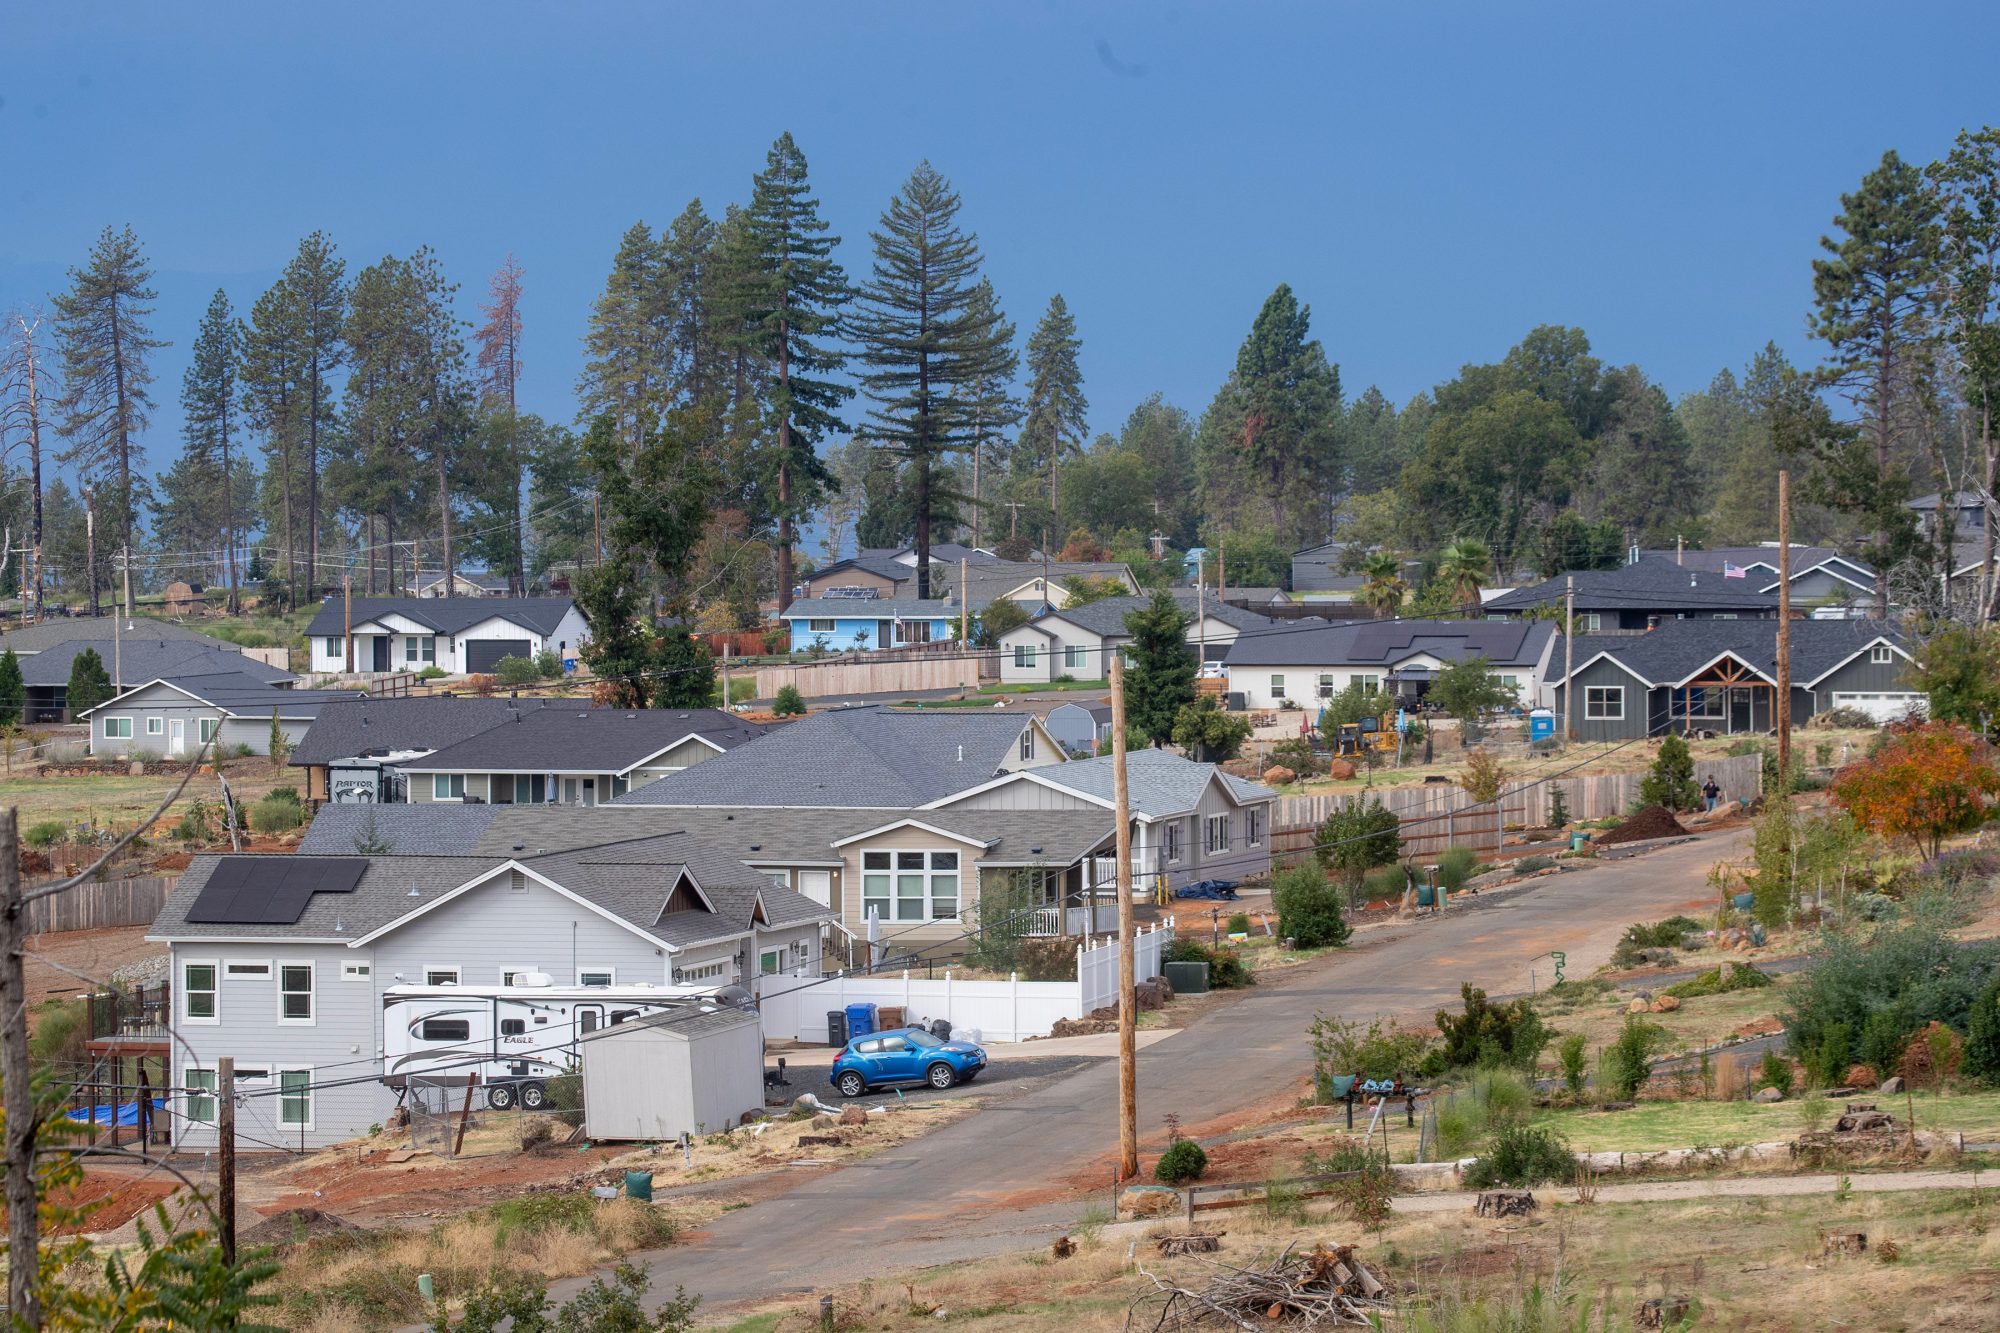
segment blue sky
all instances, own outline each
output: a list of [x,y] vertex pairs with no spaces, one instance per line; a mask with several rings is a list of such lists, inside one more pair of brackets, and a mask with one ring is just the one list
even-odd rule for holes
[[158,272],[158,412],[148,445],[156,462],[177,448],[179,382],[198,315],[219,284],[245,312],[308,230],[327,230],[354,268],[429,242],[460,285],[465,314],[510,249],[527,269],[525,406],[567,420],[584,321],[621,231],[638,217],[661,225],[697,194],[714,210],[743,196],[772,138],[787,128],[800,140],[851,272],[866,271],[866,231],[916,161],[928,157],[956,183],[1007,311],[1025,334],[1054,291],[1078,316],[1094,428],[1112,429],[1151,391],[1198,412],[1226,373],[1257,306],[1280,280],[1299,291],[1351,394],[1374,382],[1400,402],[1469,361],[1493,359],[1536,323],[1580,324],[1607,361],[1639,363],[1678,396],[1772,339],[1802,358],[1810,260],[1838,200],[1889,146],[1925,162],[1996,111],[1990,95],[2000,28],[1984,4],[1880,5],[1056,4],[667,5],[634,1],[302,5],[11,5],[0,16],[0,308],[43,298],[107,223],[135,226]]

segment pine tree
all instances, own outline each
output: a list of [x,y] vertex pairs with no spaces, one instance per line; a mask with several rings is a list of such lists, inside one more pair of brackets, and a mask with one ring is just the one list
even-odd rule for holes
[[982,373],[968,384],[964,396],[971,423],[971,545],[981,547],[984,535],[984,468],[1007,463],[1010,450],[1004,431],[1021,420],[1023,407],[1011,391],[1020,360],[1013,349],[1016,329],[1003,315],[990,280],[983,277],[974,289],[970,310],[973,322],[992,326],[999,344]]
[[1299,304],[1289,285],[1280,284],[1262,306],[1240,351],[1231,383],[1238,448],[1261,480],[1270,508],[1271,522],[1281,538],[1297,541],[1324,537],[1315,502],[1326,500],[1339,480],[1339,437],[1341,394],[1338,368],[1329,362],[1319,342],[1309,339],[1310,308]]
[[24,679],[17,656],[11,647],[0,655],[0,727],[12,727],[22,722],[26,699]]
[[490,416],[500,416],[499,448],[490,451],[500,481],[509,485],[511,503],[507,508],[511,557],[508,565],[510,590],[516,596],[526,595],[525,553],[527,536],[521,498],[526,478],[526,453],[520,437],[518,383],[522,369],[521,342],[523,327],[521,304],[523,271],[510,251],[503,266],[489,280],[489,299],[479,307],[486,320],[476,329],[477,359],[483,403]]
[[929,598],[932,526],[952,519],[956,497],[948,485],[947,464],[969,447],[972,418],[966,396],[992,372],[1005,354],[1005,341],[994,312],[975,305],[980,253],[975,236],[962,231],[956,222],[961,200],[929,162],[923,162],[891,201],[872,239],[875,253],[872,278],[862,292],[862,308],[852,322],[853,337],[860,345],[864,387],[876,406],[869,414],[873,434],[892,455],[905,461],[905,483],[914,507],[917,595]]
[[853,389],[823,377],[841,372],[846,359],[830,341],[850,293],[844,272],[831,256],[840,239],[830,235],[808,184],[806,159],[787,132],[770,149],[765,170],[753,178],[752,197],[743,217],[744,263],[732,270],[728,301],[738,343],[764,364],[770,380],[765,434],[775,437],[770,472],[775,474],[777,530],[777,606],[781,615],[792,601],[793,555],[798,521],[818,507],[830,486],[838,486],[816,449],[826,433],[848,429],[836,414]]
[[236,556],[237,517],[232,486],[222,483],[233,475],[232,443],[237,408],[238,378],[244,334],[225,292],[217,289],[200,325],[182,387],[184,458],[196,461],[200,472],[212,468],[215,484],[212,505],[219,506],[229,613],[239,611],[239,583]]
[[1026,396],[1026,414],[1015,453],[1036,467],[1046,466],[1050,512],[1060,521],[1062,515],[1059,480],[1063,459],[1081,451],[1087,427],[1087,406],[1078,356],[1081,345],[1074,319],[1060,293],[1052,297],[1046,310],[1027,343],[1026,356],[1029,378]]
[[416,363],[414,372],[418,413],[413,424],[417,450],[428,464],[434,481],[441,529],[445,597],[454,596],[456,565],[454,542],[454,487],[471,424],[471,390],[467,375],[463,324],[453,312],[457,284],[446,282],[433,250],[423,245],[409,259],[406,268],[413,289]]
[[[1849,402],[1873,472],[1836,488],[1850,509],[1867,510],[1876,527],[1871,558],[1877,567],[1876,614],[1888,616],[1888,569],[1901,553],[1894,528],[1911,487],[1909,470],[1934,412],[1935,333],[1929,309],[1937,274],[1940,237],[1934,201],[1920,171],[1891,150],[1853,193],[1841,195],[1842,212],[1834,219],[1841,236],[1821,238],[1826,257],[1813,262],[1815,306],[1810,319],[1812,333],[1829,345],[1829,359],[1816,378]],[[1845,459],[1850,475],[1857,460],[1851,453]]]
[[1125,683],[1127,731],[1158,747],[1170,740],[1179,711],[1194,699],[1196,667],[1188,648],[1186,633],[1190,619],[1167,591],[1156,592],[1150,604],[1127,613],[1124,626],[1131,637]]
[[112,697],[112,681],[96,648],[85,648],[72,659],[72,665],[66,688],[65,706],[72,720]]
[[368,519],[371,530],[379,526],[379,539],[368,541],[367,591],[376,592],[376,549],[382,551],[386,593],[393,596],[401,590],[397,574],[399,521],[415,520],[425,503],[426,478],[421,466],[426,402],[420,332],[424,322],[421,294],[406,262],[390,256],[358,272],[352,287],[344,336],[352,359],[343,399],[343,502]]
[[642,220],[624,232],[604,288],[593,306],[585,337],[586,365],[578,384],[580,421],[608,415],[628,453],[634,453],[657,413],[656,399],[663,379],[666,357],[663,246]]
[[661,397],[662,405],[715,404],[726,394],[726,356],[718,344],[720,288],[725,285],[724,265],[718,253],[720,227],[706,213],[700,198],[692,199],[672,221],[659,240],[657,310],[663,359]]
[[0,392],[6,396],[0,403],[0,448],[10,448],[17,443],[24,447],[29,461],[30,515],[27,568],[21,582],[28,595],[24,600],[24,614],[39,621],[46,573],[42,430],[53,382],[38,340],[42,323],[39,315],[13,314],[6,353],[0,360]]
[[[150,353],[168,343],[152,338],[149,320],[156,294],[136,233],[128,226],[118,232],[107,226],[94,246],[87,267],[70,270],[71,288],[54,299],[64,387],[60,432],[68,442],[61,461],[92,477],[111,477],[114,485],[112,512],[123,545],[132,546],[137,507],[144,500],[145,478],[134,473],[134,456],[152,411]],[[98,611],[97,591],[93,583],[90,609]]]

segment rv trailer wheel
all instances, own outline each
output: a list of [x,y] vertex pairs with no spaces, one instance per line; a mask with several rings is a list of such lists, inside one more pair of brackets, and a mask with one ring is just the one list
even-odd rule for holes
[[513,1086],[508,1084],[496,1084],[489,1087],[487,1094],[487,1101],[489,1108],[498,1111],[509,1110],[514,1104],[516,1095]]
[[545,1109],[548,1100],[544,1086],[538,1082],[528,1082],[520,1088],[521,1105],[528,1111],[540,1111]]

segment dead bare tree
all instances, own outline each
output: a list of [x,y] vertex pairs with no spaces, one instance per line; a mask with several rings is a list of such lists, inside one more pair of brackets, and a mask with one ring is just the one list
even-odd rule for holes
[[44,318],[39,312],[16,312],[10,318],[5,352],[0,354],[0,460],[18,443],[26,449],[31,490],[31,514],[26,567],[22,581],[24,616],[38,621],[41,607],[43,524],[42,443],[43,404],[54,392],[54,382],[36,341]]

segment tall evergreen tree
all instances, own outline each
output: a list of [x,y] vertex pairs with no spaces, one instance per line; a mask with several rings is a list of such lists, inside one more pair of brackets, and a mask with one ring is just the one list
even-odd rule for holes
[[982,277],[974,289],[969,313],[974,323],[992,326],[998,342],[982,373],[968,384],[963,394],[971,424],[971,545],[981,547],[985,538],[985,475],[988,469],[1007,462],[1011,447],[1004,433],[1022,419],[1022,403],[1013,395],[1013,384],[1020,360],[1014,350],[1015,326],[1005,318],[990,280]]
[[1026,413],[1015,454],[1046,468],[1050,511],[1059,518],[1063,512],[1060,500],[1060,469],[1066,458],[1081,452],[1088,425],[1088,409],[1078,357],[1081,345],[1074,320],[1061,294],[1054,295],[1028,341],[1025,351],[1029,377],[1026,395]]
[[1962,131],[1944,160],[1933,164],[1927,173],[1941,200],[1943,293],[1939,306],[1945,338],[1952,350],[1968,434],[1975,442],[1967,466],[1989,509],[1989,520],[1982,525],[1977,604],[1980,620],[1993,619],[2000,596],[2000,582],[1993,577],[1996,554],[1995,494],[2000,494],[2000,128],[1988,126],[1977,132]]
[[770,383],[764,435],[773,441],[769,470],[775,478],[777,605],[781,614],[792,601],[794,547],[798,522],[817,508],[830,486],[838,485],[817,451],[818,441],[829,432],[848,429],[836,413],[854,390],[825,377],[840,372],[846,359],[831,340],[850,293],[844,272],[831,256],[840,238],[830,235],[808,184],[806,159],[787,132],[770,149],[765,170],[757,174],[743,219],[744,261],[732,269],[727,299],[739,344],[763,364]]
[[113,683],[98,651],[91,647],[85,647],[74,657],[66,687],[65,706],[70,718],[73,719],[111,698],[113,694]]
[[239,611],[239,581],[236,557],[237,513],[233,486],[219,483],[234,476],[232,449],[238,404],[238,380],[244,332],[223,289],[216,290],[200,325],[182,387],[184,458],[198,461],[202,472],[212,467],[216,481],[213,504],[219,505],[228,609],[232,615]]
[[[1851,404],[1856,430],[1868,453],[1840,452],[1849,483],[1832,485],[1823,492],[1844,508],[1868,510],[1875,526],[1871,555],[1877,564],[1876,613],[1887,618],[1889,568],[1904,553],[1894,525],[1911,488],[1910,471],[1934,412],[1934,332],[1929,305],[1938,276],[1939,234],[1935,202],[1921,171],[1890,150],[1854,191],[1841,196],[1842,212],[1834,219],[1840,235],[1821,238],[1825,257],[1814,261],[1812,333],[1829,345],[1829,359],[1816,378]],[[1865,461],[1872,465],[1872,476],[1855,469]]]
[[353,358],[343,400],[343,501],[368,524],[366,580],[369,593],[376,592],[376,552],[381,552],[385,593],[394,596],[406,586],[398,577],[399,523],[418,522],[428,499],[424,462],[427,402],[423,298],[408,262],[389,256],[359,271],[352,286],[344,338]]
[[890,202],[872,239],[875,265],[851,330],[861,349],[864,387],[875,404],[869,415],[873,434],[892,455],[904,461],[905,482],[914,508],[917,594],[930,597],[929,559],[934,524],[951,520],[957,498],[948,483],[948,463],[969,448],[972,420],[965,395],[994,371],[1006,344],[994,312],[975,305],[980,253],[975,235],[962,231],[956,221],[961,201],[942,175],[924,161]]
[[22,722],[26,699],[24,678],[16,654],[12,648],[8,648],[0,656],[0,727],[13,727]]
[[[144,498],[145,480],[134,473],[134,456],[154,405],[148,392],[153,378],[149,364],[150,354],[168,343],[153,338],[149,321],[157,294],[150,284],[152,275],[133,230],[129,225],[120,231],[105,227],[85,267],[70,269],[71,288],[55,298],[56,325],[60,342],[63,388],[61,433],[68,442],[62,461],[93,477],[108,478],[114,491],[116,530],[124,547],[132,546],[135,512]],[[98,611],[96,588],[92,586],[91,610]]]
[[528,452],[522,446],[519,427],[518,382],[522,370],[521,343],[523,324],[521,309],[523,271],[510,251],[504,264],[489,279],[489,300],[480,306],[485,319],[475,332],[482,401],[494,435],[493,448],[485,450],[492,480],[510,485],[510,503],[502,510],[509,524],[512,558],[508,564],[510,592],[519,597],[526,594],[526,529],[521,497],[525,484]]
[[445,280],[434,251],[423,245],[404,266],[413,290],[416,406],[415,445],[428,465],[435,485],[441,533],[445,597],[455,595],[454,507],[457,481],[472,423],[471,388],[467,373],[464,325],[453,312],[457,285]]
[[662,352],[661,403],[685,407],[718,402],[726,390],[727,357],[719,344],[717,306],[721,301],[726,269],[718,253],[722,228],[706,214],[701,199],[692,199],[672,221],[659,240],[658,290],[656,297]]
[[603,291],[594,302],[585,337],[586,365],[577,385],[581,420],[609,416],[629,455],[637,452],[639,442],[655,418],[666,356],[663,247],[643,220],[633,224],[622,237]]
[[1130,733],[1157,747],[1171,740],[1175,718],[1182,707],[1194,700],[1196,667],[1185,637],[1190,618],[1167,591],[1158,591],[1148,605],[1126,613],[1125,626],[1131,638],[1125,684],[1127,725]]

